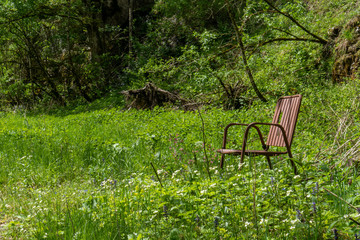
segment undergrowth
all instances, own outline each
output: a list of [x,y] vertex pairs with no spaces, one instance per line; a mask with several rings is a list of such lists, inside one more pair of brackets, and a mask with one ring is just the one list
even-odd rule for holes
[[[158,107],[152,111],[125,111],[117,107],[86,111],[66,111],[62,114],[30,114],[22,111],[1,113],[0,122],[0,160],[2,165],[0,172],[1,196],[0,200],[1,220],[1,237],[11,239],[248,239],[357,239],[360,229],[360,196],[358,176],[360,111],[359,104],[359,83],[355,81],[347,84],[305,91],[292,149],[300,174],[295,176],[286,156],[273,158],[274,170],[270,170],[262,157],[245,158],[245,167],[238,171],[238,157],[227,157],[224,170],[219,168],[219,156],[215,150],[221,146],[223,129],[226,124],[232,122],[271,122],[276,98],[265,104],[256,102],[249,109],[229,111],[206,107],[199,112],[186,112]],[[234,146],[240,146],[243,132],[239,129],[230,133]],[[252,140],[251,148],[259,147],[257,140]]]

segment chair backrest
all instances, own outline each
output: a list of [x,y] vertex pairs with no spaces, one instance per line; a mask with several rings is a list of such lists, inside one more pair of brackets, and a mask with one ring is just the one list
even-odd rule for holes
[[[278,101],[276,106],[275,111],[274,117],[272,123],[279,124],[283,127],[286,133],[290,147],[291,145],[295,129],[299,111],[301,103],[302,95],[294,95],[290,96],[281,97]],[[279,127],[271,126],[269,132],[266,145],[271,146],[286,147],[285,140],[283,139],[283,135]]]

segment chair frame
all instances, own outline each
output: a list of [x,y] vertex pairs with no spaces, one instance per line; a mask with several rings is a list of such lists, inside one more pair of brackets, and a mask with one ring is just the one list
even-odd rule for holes
[[[292,139],[294,134],[299,111],[301,105],[302,95],[294,95],[292,96],[287,96],[279,98],[276,107],[274,117],[272,123],[266,123],[254,122],[249,124],[237,123],[231,123],[226,126],[224,130],[222,149],[218,149],[217,151],[222,154],[221,160],[220,167],[223,168],[226,154],[241,155],[239,171],[244,161],[244,155],[253,156],[262,155],[266,157],[270,170],[272,167],[270,156],[276,156],[284,154],[288,154],[292,167],[294,170],[294,174],[298,174],[296,166],[293,160],[292,161],[293,156],[291,150]],[[235,126],[237,125],[242,126],[246,126],[244,134],[243,142],[241,150],[226,149],[227,137],[229,127]],[[282,125],[278,123],[280,119],[281,109],[280,105],[281,100],[291,98],[298,98],[298,102],[295,102],[295,109],[290,110],[290,114],[288,118],[290,117],[293,121],[293,126],[288,128],[290,136],[287,136],[286,129]],[[252,128],[256,129],[260,139],[262,146],[263,150],[246,150],[247,142],[249,133]],[[268,133],[267,143],[265,143],[264,138],[258,126],[262,125],[270,126],[269,135]],[[273,135],[277,133],[275,129],[280,130],[282,136],[283,142],[279,141],[276,144],[272,143],[273,139]],[[287,151],[269,151],[270,146],[274,146],[285,147]]]

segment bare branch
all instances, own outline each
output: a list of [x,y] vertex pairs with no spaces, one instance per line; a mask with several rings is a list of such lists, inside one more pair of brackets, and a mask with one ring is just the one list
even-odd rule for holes
[[289,19],[304,31],[316,39],[318,39],[318,42],[325,45],[328,41],[316,35],[311,32],[297,21],[296,19],[292,17],[289,13],[283,12],[277,8],[268,0],[264,0],[267,4],[280,14],[288,18]]
[[275,39],[266,40],[268,41],[261,42],[257,45],[260,46],[258,47],[263,46],[270,43],[282,41],[298,41],[311,42],[315,42],[320,43],[320,41],[316,39],[299,38],[273,38]]

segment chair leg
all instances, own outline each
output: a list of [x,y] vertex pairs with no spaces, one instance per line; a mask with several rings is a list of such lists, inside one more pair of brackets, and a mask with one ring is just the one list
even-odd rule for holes
[[225,158],[225,154],[222,154],[221,159],[220,166],[222,170],[223,168]]
[[272,167],[272,164],[269,156],[266,156],[269,167],[272,171],[273,168]]
[[291,164],[294,170],[294,174],[297,175],[298,174],[296,165],[295,164],[293,160],[291,158],[290,160]]
[[297,168],[293,160],[292,159],[293,157],[290,151],[289,150],[288,155],[290,159],[291,164],[294,170],[294,174],[297,175],[298,173]]

